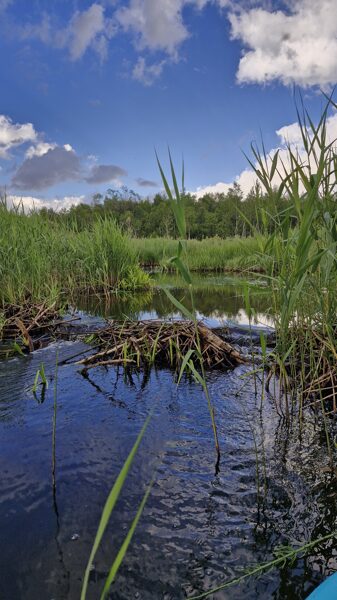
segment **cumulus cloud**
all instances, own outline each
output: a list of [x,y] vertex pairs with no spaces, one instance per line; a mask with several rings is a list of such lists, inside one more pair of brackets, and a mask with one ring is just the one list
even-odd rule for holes
[[286,85],[297,84],[304,87],[318,85],[326,87],[337,82],[337,5],[335,0],[295,0],[287,3],[289,8],[287,12],[279,10],[273,11],[262,8],[244,9],[229,14],[232,38],[242,41],[246,49],[240,61],[236,79],[241,83],[255,83],[264,84],[277,79]]
[[97,164],[97,157],[91,155],[84,157],[79,157],[70,144],[59,145],[55,143],[42,141],[37,134],[31,124],[21,125],[14,125],[9,119],[0,117],[0,158],[7,158],[9,149],[27,141],[33,141],[26,151],[22,164],[18,167],[11,180],[12,188],[24,191],[42,190],[67,181],[84,181],[90,184],[98,184],[112,182],[118,183],[120,178],[128,174],[122,167],[110,164],[106,165]]
[[4,115],[0,115],[0,158],[8,158],[11,149],[22,144],[36,140],[37,134],[32,124],[28,123],[23,124],[13,123],[11,119]]
[[59,146],[50,148],[46,153],[33,155],[29,158],[26,158],[14,175],[12,179],[11,185],[15,188],[23,190],[41,190],[66,181],[79,179],[81,175],[81,166],[80,159],[72,149]]
[[132,71],[132,78],[149,87],[160,76],[165,65],[172,61],[176,62],[179,58],[179,49],[182,43],[191,36],[186,26],[183,13],[184,8],[188,5],[192,6],[197,10],[201,10],[207,3],[215,1],[222,7],[231,0],[159,0],[130,0],[127,6],[123,6],[116,11],[114,16],[116,21],[123,30],[131,33],[134,37],[136,48],[142,52],[146,50],[164,52],[166,59],[148,64],[143,56],[139,57]]
[[227,194],[232,184],[223,182],[220,182],[206,186],[199,186],[194,193],[195,194],[197,198],[201,197],[207,194]]
[[85,177],[85,181],[90,184],[96,184],[107,183],[120,180],[119,178],[127,175],[127,172],[122,168],[118,166],[112,165],[94,165],[91,169],[89,175]]
[[140,177],[135,180],[137,184],[141,187],[159,187],[157,183],[155,181],[146,179]]
[[[288,145],[297,150],[298,158],[307,164],[308,160],[304,146],[299,125],[295,122],[284,126],[275,132],[279,138],[280,142],[277,147],[270,150],[267,162],[269,170],[271,170],[272,160],[276,152],[279,151],[279,173],[276,172],[273,179],[273,184],[277,186],[280,184],[284,175],[282,164],[284,165],[286,170],[291,171],[291,166],[289,160],[288,149]],[[234,181],[239,184],[245,196],[256,184],[258,179],[253,169],[246,168],[231,182],[219,182],[213,185],[198,187],[195,193],[198,198],[208,193],[227,193],[229,189],[233,185]],[[335,113],[327,119],[326,128],[327,143],[332,143],[337,141],[337,113]],[[311,166],[315,172],[315,165],[313,156]]]
[[39,210],[42,208],[51,208],[55,211],[65,210],[82,203],[86,203],[88,200],[85,195],[75,196],[66,196],[62,198],[43,199],[31,196],[26,196],[8,195],[6,198],[9,209],[15,207],[22,208],[26,212],[33,210]]
[[131,31],[136,34],[137,44],[140,49],[148,48],[154,50],[162,50],[166,52],[170,55],[176,57],[177,53],[177,48],[189,35],[188,31],[183,23],[182,10],[186,0],[150,0],[131,0],[128,6],[120,8],[116,13],[116,17],[121,26],[127,31]]
[[58,145],[54,143],[41,142],[39,142],[35,145],[33,145],[28,148],[25,154],[26,158],[31,158],[34,156],[41,156],[46,153],[50,150],[55,148]]
[[132,78],[140,82],[146,86],[151,86],[156,79],[161,75],[163,69],[166,62],[165,60],[158,62],[160,63],[147,64],[145,59],[143,57],[139,57],[133,69],[132,74]]

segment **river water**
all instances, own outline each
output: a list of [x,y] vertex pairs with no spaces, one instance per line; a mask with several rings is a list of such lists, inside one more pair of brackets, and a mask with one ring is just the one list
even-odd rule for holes
[[[127,554],[111,590],[113,600],[178,600],[192,597],[242,574],[244,568],[272,559],[274,549],[283,544],[299,545],[323,535],[336,528],[337,485],[328,470],[328,455],[322,426],[310,415],[300,442],[295,424],[289,430],[277,414],[272,397],[262,393],[261,383],[248,375],[251,367],[243,365],[232,371],[214,370],[208,374],[208,383],[215,410],[222,456],[219,473],[215,474],[213,438],[207,404],[199,385],[185,378],[177,388],[172,371],[162,368],[125,374],[121,368],[93,369],[86,380],[75,365],[65,365],[58,368],[56,439],[56,486],[52,482],[52,431],[56,354],[59,361],[85,349],[82,343],[61,342],[27,356],[0,363],[0,600],[79,600],[81,583],[105,499],[149,412],[155,410],[96,558],[90,577],[88,600],[99,598],[108,571],[130,525],[148,483],[154,477],[155,483]],[[337,569],[337,543],[330,541],[289,566],[281,567],[210,596],[217,600],[256,599],[301,600],[330,573]],[[247,333],[249,324],[241,281],[220,277],[206,277],[197,279],[195,296],[198,313],[211,326],[231,325],[238,343],[249,345]],[[142,318],[180,318],[162,290],[142,294],[80,299],[77,304],[83,322],[96,325],[103,316]],[[268,287],[251,286],[250,303],[255,309],[255,321],[252,326],[254,340],[273,323]],[[44,398],[32,394],[32,383],[42,361],[50,384]],[[166,277],[160,281],[188,305],[187,293],[173,277]],[[257,493],[257,454],[260,488]]]

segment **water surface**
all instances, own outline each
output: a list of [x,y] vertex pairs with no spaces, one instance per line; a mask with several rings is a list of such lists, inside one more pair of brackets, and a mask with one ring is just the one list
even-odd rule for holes
[[[232,371],[213,371],[207,375],[211,394],[215,406],[222,456],[219,474],[215,474],[213,441],[207,405],[199,386],[186,378],[177,389],[172,372],[166,369],[126,373],[121,369],[94,369],[86,380],[74,365],[60,366],[58,370],[56,448],[56,490],[52,484],[52,430],[55,363],[57,351],[60,360],[84,349],[80,343],[59,343],[26,357],[0,363],[0,521],[1,525],[0,598],[6,600],[78,600],[84,571],[105,499],[147,415],[153,407],[154,414],[96,559],[91,575],[88,599],[98,599],[108,571],[151,478],[155,475],[155,483],[144,512],[111,594],[113,600],[148,599],[176,600],[191,597],[240,574],[243,567],[270,559],[275,548],[281,544],[299,544],[323,535],[335,528],[337,487],[326,468],[328,461],[322,428],[311,417],[300,444],[296,428],[288,431],[277,415],[272,397],[263,398],[261,413],[261,385],[245,375],[250,367],[240,367]],[[259,599],[302,600],[323,578],[336,569],[336,545],[331,542],[290,567],[280,568],[214,595],[216,599]],[[180,317],[169,304],[163,291],[144,295],[82,299],[79,303],[85,321],[94,325],[102,316],[144,318]],[[196,293],[197,311],[215,325],[231,322],[244,327],[248,325],[241,283],[226,279],[207,277]],[[258,316],[256,327],[263,327],[271,321],[269,290],[252,287],[251,302]],[[43,361],[50,383],[44,399],[34,397],[31,389],[36,371]],[[254,436],[258,447],[260,477],[263,482],[263,455],[265,459],[265,490],[257,493]],[[162,282],[183,297],[187,293],[173,279]]]

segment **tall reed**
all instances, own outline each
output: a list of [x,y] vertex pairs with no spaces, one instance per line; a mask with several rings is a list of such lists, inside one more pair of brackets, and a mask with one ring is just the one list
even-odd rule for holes
[[181,238],[177,246],[177,254],[170,259],[170,263],[176,268],[188,286],[189,290],[192,310],[190,311],[174,297],[168,289],[163,288],[166,294],[171,301],[182,313],[186,317],[194,321],[197,345],[197,350],[189,350],[184,357],[178,379],[178,384],[185,370],[189,370],[195,379],[202,387],[207,402],[210,415],[213,432],[216,454],[216,460],[215,471],[218,472],[220,461],[220,449],[214,409],[211,399],[206,379],[198,327],[197,314],[195,308],[192,280],[186,254],[186,221],[184,199],[184,163],[182,167],[182,175],[181,192],[179,189],[171,156],[169,150],[169,160],[174,193],[172,191],[169,185],[158,157],[157,162],[166,193],[168,197],[172,211],[174,215],[178,231]]
[[20,303],[27,299],[34,301],[59,298],[62,291],[68,295],[77,291],[90,289],[106,292],[112,289],[133,289],[148,285],[148,277],[139,269],[136,252],[132,248],[130,241],[120,230],[114,221],[108,219],[97,221],[87,229],[79,231],[74,227],[69,228],[63,223],[49,223],[36,212],[28,215],[18,210],[9,211],[4,204],[0,204],[0,303]]
[[[284,153],[276,152],[273,157],[266,156],[265,150],[252,145],[252,157],[250,163],[266,192],[275,198],[286,197],[288,207],[274,215],[274,231],[263,244],[262,253],[264,267],[268,273],[273,291],[273,302],[275,307],[277,340],[276,359],[283,389],[284,411],[288,418],[291,413],[300,388],[299,407],[301,416],[303,395],[312,400],[316,396],[319,404],[320,393],[324,387],[324,399],[328,395],[333,402],[336,411],[337,373],[336,365],[337,351],[337,163],[336,140],[329,138],[328,125],[329,112],[334,103],[329,97],[319,120],[316,125],[303,105],[301,111],[297,108],[298,128],[301,139],[300,147],[288,143]],[[295,388],[295,398],[288,394]]]
[[[260,246],[259,242],[255,236],[242,238],[238,237],[223,239],[219,237],[207,238],[200,240],[191,239],[186,241],[185,246],[188,263],[190,271],[227,271],[231,272],[235,271],[252,270],[259,270],[261,266],[260,262],[257,258],[257,254],[260,250]],[[160,265],[170,269],[174,268],[170,260],[176,251],[177,244],[176,240],[168,238],[133,238],[132,242],[134,247],[138,254],[140,264],[150,267]]]

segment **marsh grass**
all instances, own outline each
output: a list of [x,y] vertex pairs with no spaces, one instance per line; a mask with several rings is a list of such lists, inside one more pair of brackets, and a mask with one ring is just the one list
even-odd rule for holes
[[178,378],[178,384],[184,372],[186,371],[191,373],[197,383],[201,385],[206,399],[210,416],[214,439],[216,454],[215,473],[217,474],[219,470],[221,454],[215,417],[215,413],[207,383],[205,372],[205,366],[202,351],[193,291],[193,285],[189,265],[187,261],[186,238],[186,225],[184,195],[184,162],[182,166],[182,171],[181,192],[179,189],[171,156],[169,150],[169,161],[174,193],[171,190],[158,157],[156,154],[157,162],[166,193],[168,197],[171,208],[175,218],[177,229],[181,238],[176,247],[176,254],[170,258],[169,263],[174,266],[188,286],[191,305],[192,310],[190,312],[168,289],[163,288],[167,296],[172,303],[185,317],[193,322],[195,330],[196,345],[196,349],[189,349],[182,362],[180,372]]
[[[304,107],[302,117],[298,111],[298,119],[304,150],[301,154],[289,144],[287,150],[287,161],[276,152],[273,157],[267,157],[265,151],[252,146],[253,159],[250,163],[268,194],[287,198],[288,207],[276,215],[263,215],[264,221],[274,219],[274,233],[264,239],[257,231],[258,250],[255,259],[263,259],[263,267],[268,273],[275,312],[276,334],[276,347],[273,354],[276,373],[280,382],[279,410],[288,422],[294,415],[300,420],[300,430],[303,425],[304,399],[313,401],[316,407],[320,407],[325,431],[328,453],[332,463],[332,447],[327,419],[327,399],[333,412],[336,412],[337,376],[337,215],[336,207],[337,187],[337,164],[336,141],[327,141],[327,114],[332,104],[337,107],[329,98],[319,123],[315,125]],[[258,576],[273,568],[293,565],[297,558],[304,555],[317,546],[336,537],[336,530],[327,535],[307,542],[297,548],[287,547],[276,548],[272,559],[265,563],[255,565],[240,576],[191,598],[191,600],[201,600],[253,576]],[[165,188],[171,204],[177,201],[174,212],[181,237],[186,237],[183,225],[179,226],[179,213],[183,208],[183,191],[180,202],[171,157],[170,161],[175,197],[170,191],[162,169],[159,165]],[[188,264],[181,261],[182,254],[187,257],[186,242],[179,242],[178,253],[171,261],[190,286],[193,308],[193,287]],[[181,371],[189,367],[204,389],[207,397],[207,385],[202,363],[202,356],[198,356],[200,373],[196,371],[190,356],[186,355]],[[257,489],[259,496],[260,474],[257,441],[253,430],[256,464]],[[263,388],[267,353],[266,341],[261,337]],[[213,408],[208,397],[217,448],[217,437]],[[250,312],[249,294],[246,290],[246,311]],[[265,455],[263,450],[263,476],[266,483]],[[274,186],[275,173],[279,176],[280,182],[278,186]],[[178,307],[178,301],[172,296],[171,301]],[[263,399],[262,395],[260,410],[262,416]]]
[[[262,261],[257,260],[257,255],[261,248],[261,241],[253,236],[244,238],[237,237],[224,239],[217,237],[200,240],[185,240],[185,248],[186,254],[185,259],[188,264],[190,271],[217,271],[221,272],[252,271],[258,271],[262,269]],[[132,243],[139,257],[140,264],[148,267],[161,266],[169,270],[176,270],[170,259],[176,253],[177,241],[169,238],[133,238]],[[263,242],[268,238],[263,237]]]
[[[283,400],[283,413],[287,419],[294,413],[303,418],[303,401],[316,403],[316,408],[323,407],[328,400],[330,411],[336,412],[337,376],[337,262],[337,161],[336,140],[328,140],[327,119],[332,106],[337,107],[329,97],[319,122],[315,125],[305,107],[297,111],[303,149],[300,151],[288,143],[286,159],[277,153],[271,158],[252,145],[253,160],[251,164],[267,193],[287,197],[288,207],[274,217],[274,233],[268,238],[263,247],[264,265],[268,273],[273,293],[273,298],[277,339],[276,350],[276,371],[279,377]],[[274,176],[278,175],[278,185],[274,185]]]
[[18,210],[8,210],[5,204],[0,203],[0,303],[23,303],[26,299],[34,302],[59,299],[62,294],[67,295],[67,299],[77,291],[95,291],[108,292],[114,289],[134,289],[148,286],[148,276],[142,272],[138,265],[137,256],[129,240],[120,230],[113,220],[103,219],[94,223],[90,228],[80,231],[73,227],[69,227],[62,223],[52,224],[45,220],[36,212],[28,215]]

